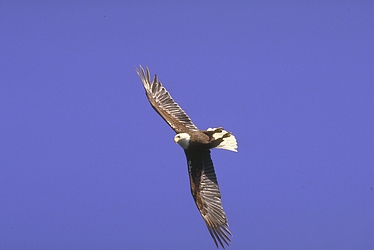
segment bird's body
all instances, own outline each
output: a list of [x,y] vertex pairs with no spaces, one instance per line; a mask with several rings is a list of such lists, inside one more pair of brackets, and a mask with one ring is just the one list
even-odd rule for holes
[[206,130],[198,130],[186,113],[181,108],[172,98],[169,93],[162,85],[155,76],[151,83],[149,69],[144,70],[141,66],[137,72],[142,81],[144,87],[149,101],[155,110],[171,127],[177,133],[173,140],[180,145],[184,150],[187,160],[191,191],[195,202],[217,247],[218,243],[224,248],[224,243],[229,244],[231,233],[228,228],[228,224],[226,216],[222,206],[220,193],[212,161],[210,155],[210,149],[215,148],[219,148],[237,152],[237,143],[235,138],[231,133],[226,131],[222,128],[210,128]]
[[[225,146],[223,142],[228,143],[226,142],[231,140],[229,139],[234,139],[234,137],[230,133],[226,131],[221,128],[216,128],[218,129],[212,129],[195,131],[191,131],[187,133],[180,133],[175,136],[175,138],[178,138],[178,135],[183,134],[188,134],[189,136],[188,140],[189,142],[189,147],[186,148],[182,145],[181,145],[183,149],[196,150],[194,151],[205,150],[210,149],[218,147],[222,147],[221,148]],[[225,147],[225,149],[235,151],[236,153],[236,149],[235,146],[231,146],[233,147]],[[174,141],[178,143],[178,140]],[[228,139],[226,139],[230,137],[232,138]]]

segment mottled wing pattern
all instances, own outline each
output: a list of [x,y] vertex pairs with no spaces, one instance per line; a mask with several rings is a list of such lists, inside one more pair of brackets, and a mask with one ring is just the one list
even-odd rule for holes
[[221,201],[221,196],[213,165],[210,155],[210,150],[189,152],[189,150],[185,150],[188,163],[189,173],[190,178],[191,192],[198,208],[217,247],[218,247],[218,242],[224,249],[224,244],[229,245],[231,233],[228,228],[228,223]]
[[155,110],[171,127],[176,133],[187,132],[191,130],[198,130],[186,113],[183,110],[172,98],[168,91],[162,86],[161,82],[159,82],[157,76],[155,75],[153,80],[151,83],[150,76],[150,72],[147,66],[145,71],[140,65],[140,69],[136,69],[145,89],[148,99],[150,103]]

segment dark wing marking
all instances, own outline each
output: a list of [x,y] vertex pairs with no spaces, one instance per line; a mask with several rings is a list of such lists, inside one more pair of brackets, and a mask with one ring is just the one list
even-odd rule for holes
[[218,242],[224,249],[224,244],[229,245],[231,233],[228,228],[228,223],[221,201],[221,196],[213,165],[210,155],[210,150],[200,151],[196,152],[196,151],[185,150],[188,164],[191,189],[192,194],[196,204],[203,218],[216,245],[218,248]]
[[146,72],[140,65],[140,69],[136,69],[145,89],[148,99],[150,103],[155,110],[171,127],[176,133],[187,132],[191,130],[198,130],[186,113],[182,109],[172,98],[168,91],[162,86],[161,82],[159,82],[157,76],[155,75],[153,80],[151,83],[150,77],[150,73],[148,67],[146,67]]

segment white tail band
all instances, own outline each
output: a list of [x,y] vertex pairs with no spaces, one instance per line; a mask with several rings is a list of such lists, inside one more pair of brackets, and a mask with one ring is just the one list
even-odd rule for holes
[[[236,139],[234,135],[230,134],[230,136],[228,137],[223,138],[223,141],[215,148],[218,148],[228,150],[235,152],[237,152],[237,148],[238,148]],[[217,132],[213,134],[214,139],[219,139],[223,137],[228,132],[222,129],[222,132]],[[212,131],[218,129],[216,128],[208,128],[207,131]]]

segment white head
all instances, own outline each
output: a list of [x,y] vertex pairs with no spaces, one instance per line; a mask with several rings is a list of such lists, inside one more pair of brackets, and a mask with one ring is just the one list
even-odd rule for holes
[[175,135],[174,139],[175,143],[178,143],[183,149],[187,149],[189,146],[189,142],[191,137],[190,136],[188,133],[180,133],[176,135]]

